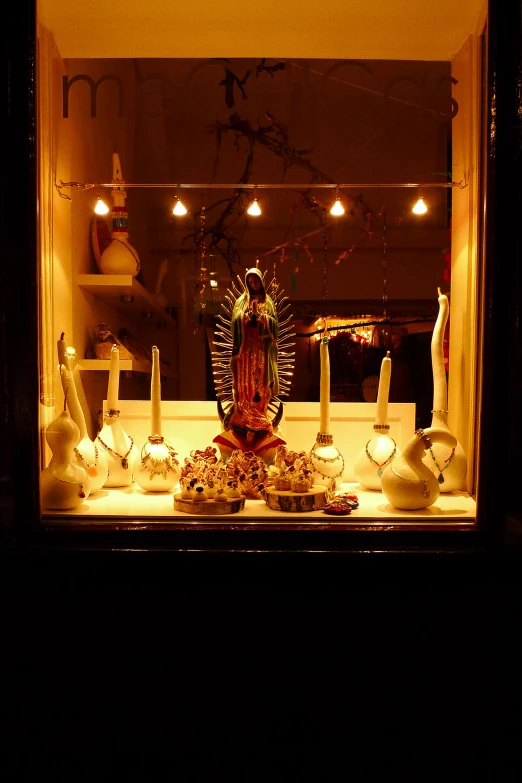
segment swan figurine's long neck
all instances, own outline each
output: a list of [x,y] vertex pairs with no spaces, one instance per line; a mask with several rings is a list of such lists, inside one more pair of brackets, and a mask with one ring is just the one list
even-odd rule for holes
[[444,339],[445,331],[449,314],[449,304],[447,295],[441,295],[439,287],[438,292],[439,311],[433,332],[431,347],[434,392],[433,393],[433,403],[432,426],[448,426],[447,419],[448,415],[447,406],[447,384],[444,359]]

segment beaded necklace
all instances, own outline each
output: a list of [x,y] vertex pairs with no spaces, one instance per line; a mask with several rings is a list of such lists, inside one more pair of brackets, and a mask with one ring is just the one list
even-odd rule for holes
[[49,474],[51,475],[57,480],[63,483],[69,484],[72,485],[78,485],[79,487],[79,491],[78,495],[82,499],[86,497],[84,489],[84,483],[82,482],[75,482],[60,478],[54,474],[53,473]]
[[366,454],[369,460],[378,467],[377,474],[380,479],[383,473],[383,467],[392,460],[396,453],[396,443],[392,437],[391,439],[394,445],[392,453],[381,463],[379,463],[373,458],[368,449],[371,438],[367,443],[365,447]]
[[439,471],[438,481],[441,486],[444,482],[443,472],[448,468],[450,464],[453,459],[455,452],[455,448],[453,448],[451,453],[449,457],[445,462],[444,466],[441,468],[430,446],[429,451],[434,463]]
[[166,480],[168,472],[174,472],[173,465],[177,466],[180,464],[176,458],[177,452],[170,445],[165,442],[163,436],[149,436],[148,441],[153,444],[164,444],[168,451],[168,456],[158,459],[152,456],[148,449],[147,443],[144,444],[141,451],[141,466],[140,470],[147,470],[151,475],[151,480],[156,476],[162,476]]
[[128,457],[131,451],[134,444],[133,438],[129,436],[130,444],[129,448],[125,455],[121,455],[107,445],[98,434],[97,438],[102,446],[111,454],[121,460],[121,465],[124,470],[128,469]]
[[[339,477],[343,474],[345,466],[344,457],[340,454],[334,457],[330,458],[323,457],[315,451],[317,445],[321,445],[317,443],[311,448],[310,456],[322,462],[327,463],[335,463],[340,457],[342,464],[341,468],[338,473],[333,476],[328,476],[320,471],[315,467],[316,472],[324,478],[331,479],[335,479]],[[331,438],[331,442],[333,443],[333,437],[329,435],[325,437]]]

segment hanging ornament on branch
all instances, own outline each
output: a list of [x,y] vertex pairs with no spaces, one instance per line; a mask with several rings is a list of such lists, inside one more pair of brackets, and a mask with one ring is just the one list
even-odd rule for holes
[[291,286],[291,290],[294,295],[296,292],[296,276],[299,271],[299,250],[296,246],[294,254],[294,268],[292,276]]
[[322,296],[323,300],[328,298],[328,264],[327,259],[328,243],[328,239],[327,232],[325,229],[323,232],[323,275]]
[[193,247],[193,330],[195,335],[199,327],[200,315],[205,306],[204,296],[206,267],[205,269],[205,231],[206,209],[203,205],[199,214],[199,227]]

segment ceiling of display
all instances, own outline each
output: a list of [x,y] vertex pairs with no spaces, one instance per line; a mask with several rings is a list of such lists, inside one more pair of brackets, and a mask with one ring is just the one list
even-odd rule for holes
[[418,60],[451,60],[469,35],[474,32],[485,0],[438,0],[434,3],[424,3],[419,0],[333,0],[320,4],[313,0],[247,0],[241,3],[236,0],[187,0],[183,3],[170,0],[88,0],[38,0],[39,17],[42,23],[53,32],[62,57],[117,58],[263,57],[278,58],[335,58]]

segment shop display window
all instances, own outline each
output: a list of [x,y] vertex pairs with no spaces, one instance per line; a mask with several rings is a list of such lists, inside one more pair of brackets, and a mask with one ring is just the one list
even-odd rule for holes
[[40,436],[39,459],[41,523],[57,528],[149,523],[175,529],[187,526],[383,530],[473,530],[480,505],[480,405],[482,381],[486,111],[486,12],[479,6],[442,28],[421,46],[415,36],[349,46],[344,54],[295,39],[271,57],[253,56],[263,45],[226,38],[220,51],[189,41],[194,32],[186,21],[178,23],[188,40],[167,48],[167,30],[141,36],[139,19],[131,8],[110,35],[97,29],[93,13],[70,23],[59,4],[46,0],[38,8],[37,80]]

